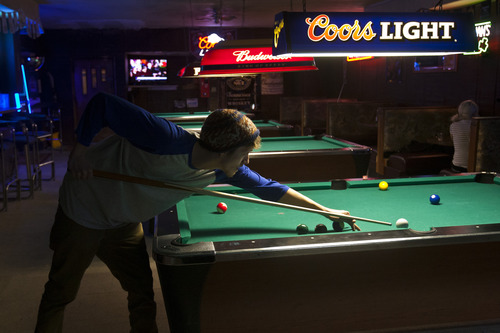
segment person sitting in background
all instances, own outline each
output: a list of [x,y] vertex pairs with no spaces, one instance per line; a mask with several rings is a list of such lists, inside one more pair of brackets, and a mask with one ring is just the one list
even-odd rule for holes
[[454,172],[467,172],[468,158],[470,136],[471,118],[479,115],[478,110],[478,106],[473,100],[466,100],[461,103],[458,108],[458,113],[451,118],[450,133],[454,147],[454,152],[451,169]]

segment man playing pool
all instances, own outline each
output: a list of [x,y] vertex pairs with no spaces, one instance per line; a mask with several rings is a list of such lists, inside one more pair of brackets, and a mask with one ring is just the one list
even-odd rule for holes
[[[153,293],[153,280],[141,222],[146,221],[168,209],[189,195],[187,192],[92,177],[92,170],[96,169],[193,187],[202,188],[216,182],[229,184],[243,188],[263,199],[341,214],[347,217],[332,219],[350,224],[353,230],[361,230],[349,216],[349,212],[327,208],[283,184],[262,177],[246,166],[249,161],[249,153],[260,145],[259,131],[247,117],[234,110],[221,110],[212,112],[204,123],[200,135],[185,130],[171,122],[160,118],[125,100],[111,95],[101,93],[92,98],[82,116],[76,132],[78,141],[70,154],[67,171],[60,189],[59,204],[50,236],[50,248],[54,251],[49,277],[39,308],[36,332],[62,332],[63,317],[65,306],[75,299],[83,275],[95,256],[101,259],[120,282],[123,289],[128,292],[128,303],[131,332],[157,332],[156,319],[156,306]],[[96,134],[107,126],[117,134],[95,144],[91,144]]]

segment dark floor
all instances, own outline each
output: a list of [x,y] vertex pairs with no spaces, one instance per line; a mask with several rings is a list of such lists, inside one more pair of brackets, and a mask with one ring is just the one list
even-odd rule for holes
[[[0,333],[18,333],[33,332],[38,305],[48,273],[51,259],[51,252],[48,248],[49,231],[56,208],[58,189],[65,170],[68,152],[56,152],[56,181],[43,181],[43,190],[35,192],[35,198],[10,202],[7,212],[0,212]],[[67,307],[64,332],[81,333],[95,332],[120,333],[129,331],[126,295],[107,268],[96,258],[85,275],[77,299]],[[158,307],[158,325],[161,333],[169,332],[167,320],[154,260],[150,259],[155,281],[155,290]],[[430,331],[425,333],[489,333],[500,332],[500,325]],[[151,248],[152,237],[147,237],[149,250]],[[44,175],[49,174],[46,169]]]
[[[43,181],[42,191],[35,191],[35,198],[9,202],[7,213],[0,211],[0,333],[22,333],[34,331],[38,306],[47,277],[51,260],[51,252],[48,247],[49,232],[57,205],[58,189],[66,168],[67,152],[56,152],[56,181]],[[104,264],[96,258],[84,276],[77,299],[67,307],[63,331],[75,333],[102,332],[112,333],[129,331],[126,294]],[[158,324],[160,332],[169,332],[167,320],[154,260],[151,257],[151,266],[155,280],[155,295],[158,306]],[[152,237],[147,237],[149,244],[148,249],[151,249]],[[49,175],[49,169],[44,169],[44,177]]]

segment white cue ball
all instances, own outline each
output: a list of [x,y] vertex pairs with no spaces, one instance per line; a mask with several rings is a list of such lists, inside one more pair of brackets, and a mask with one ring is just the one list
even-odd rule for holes
[[403,218],[401,218],[397,220],[396,225],[397,228],[408,228],[409,224],[407,220]]

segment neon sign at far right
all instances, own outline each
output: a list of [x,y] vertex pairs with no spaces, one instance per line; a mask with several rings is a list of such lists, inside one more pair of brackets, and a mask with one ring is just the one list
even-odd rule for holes
[[475,24],[476,35],[478,40],[477,49],[476,51],[472,52],[464,53],[464,55],[476,55],[481,54],[489,50],[489,38],[491,34],[491,21],[486,21],[488,22],[484,22]]

